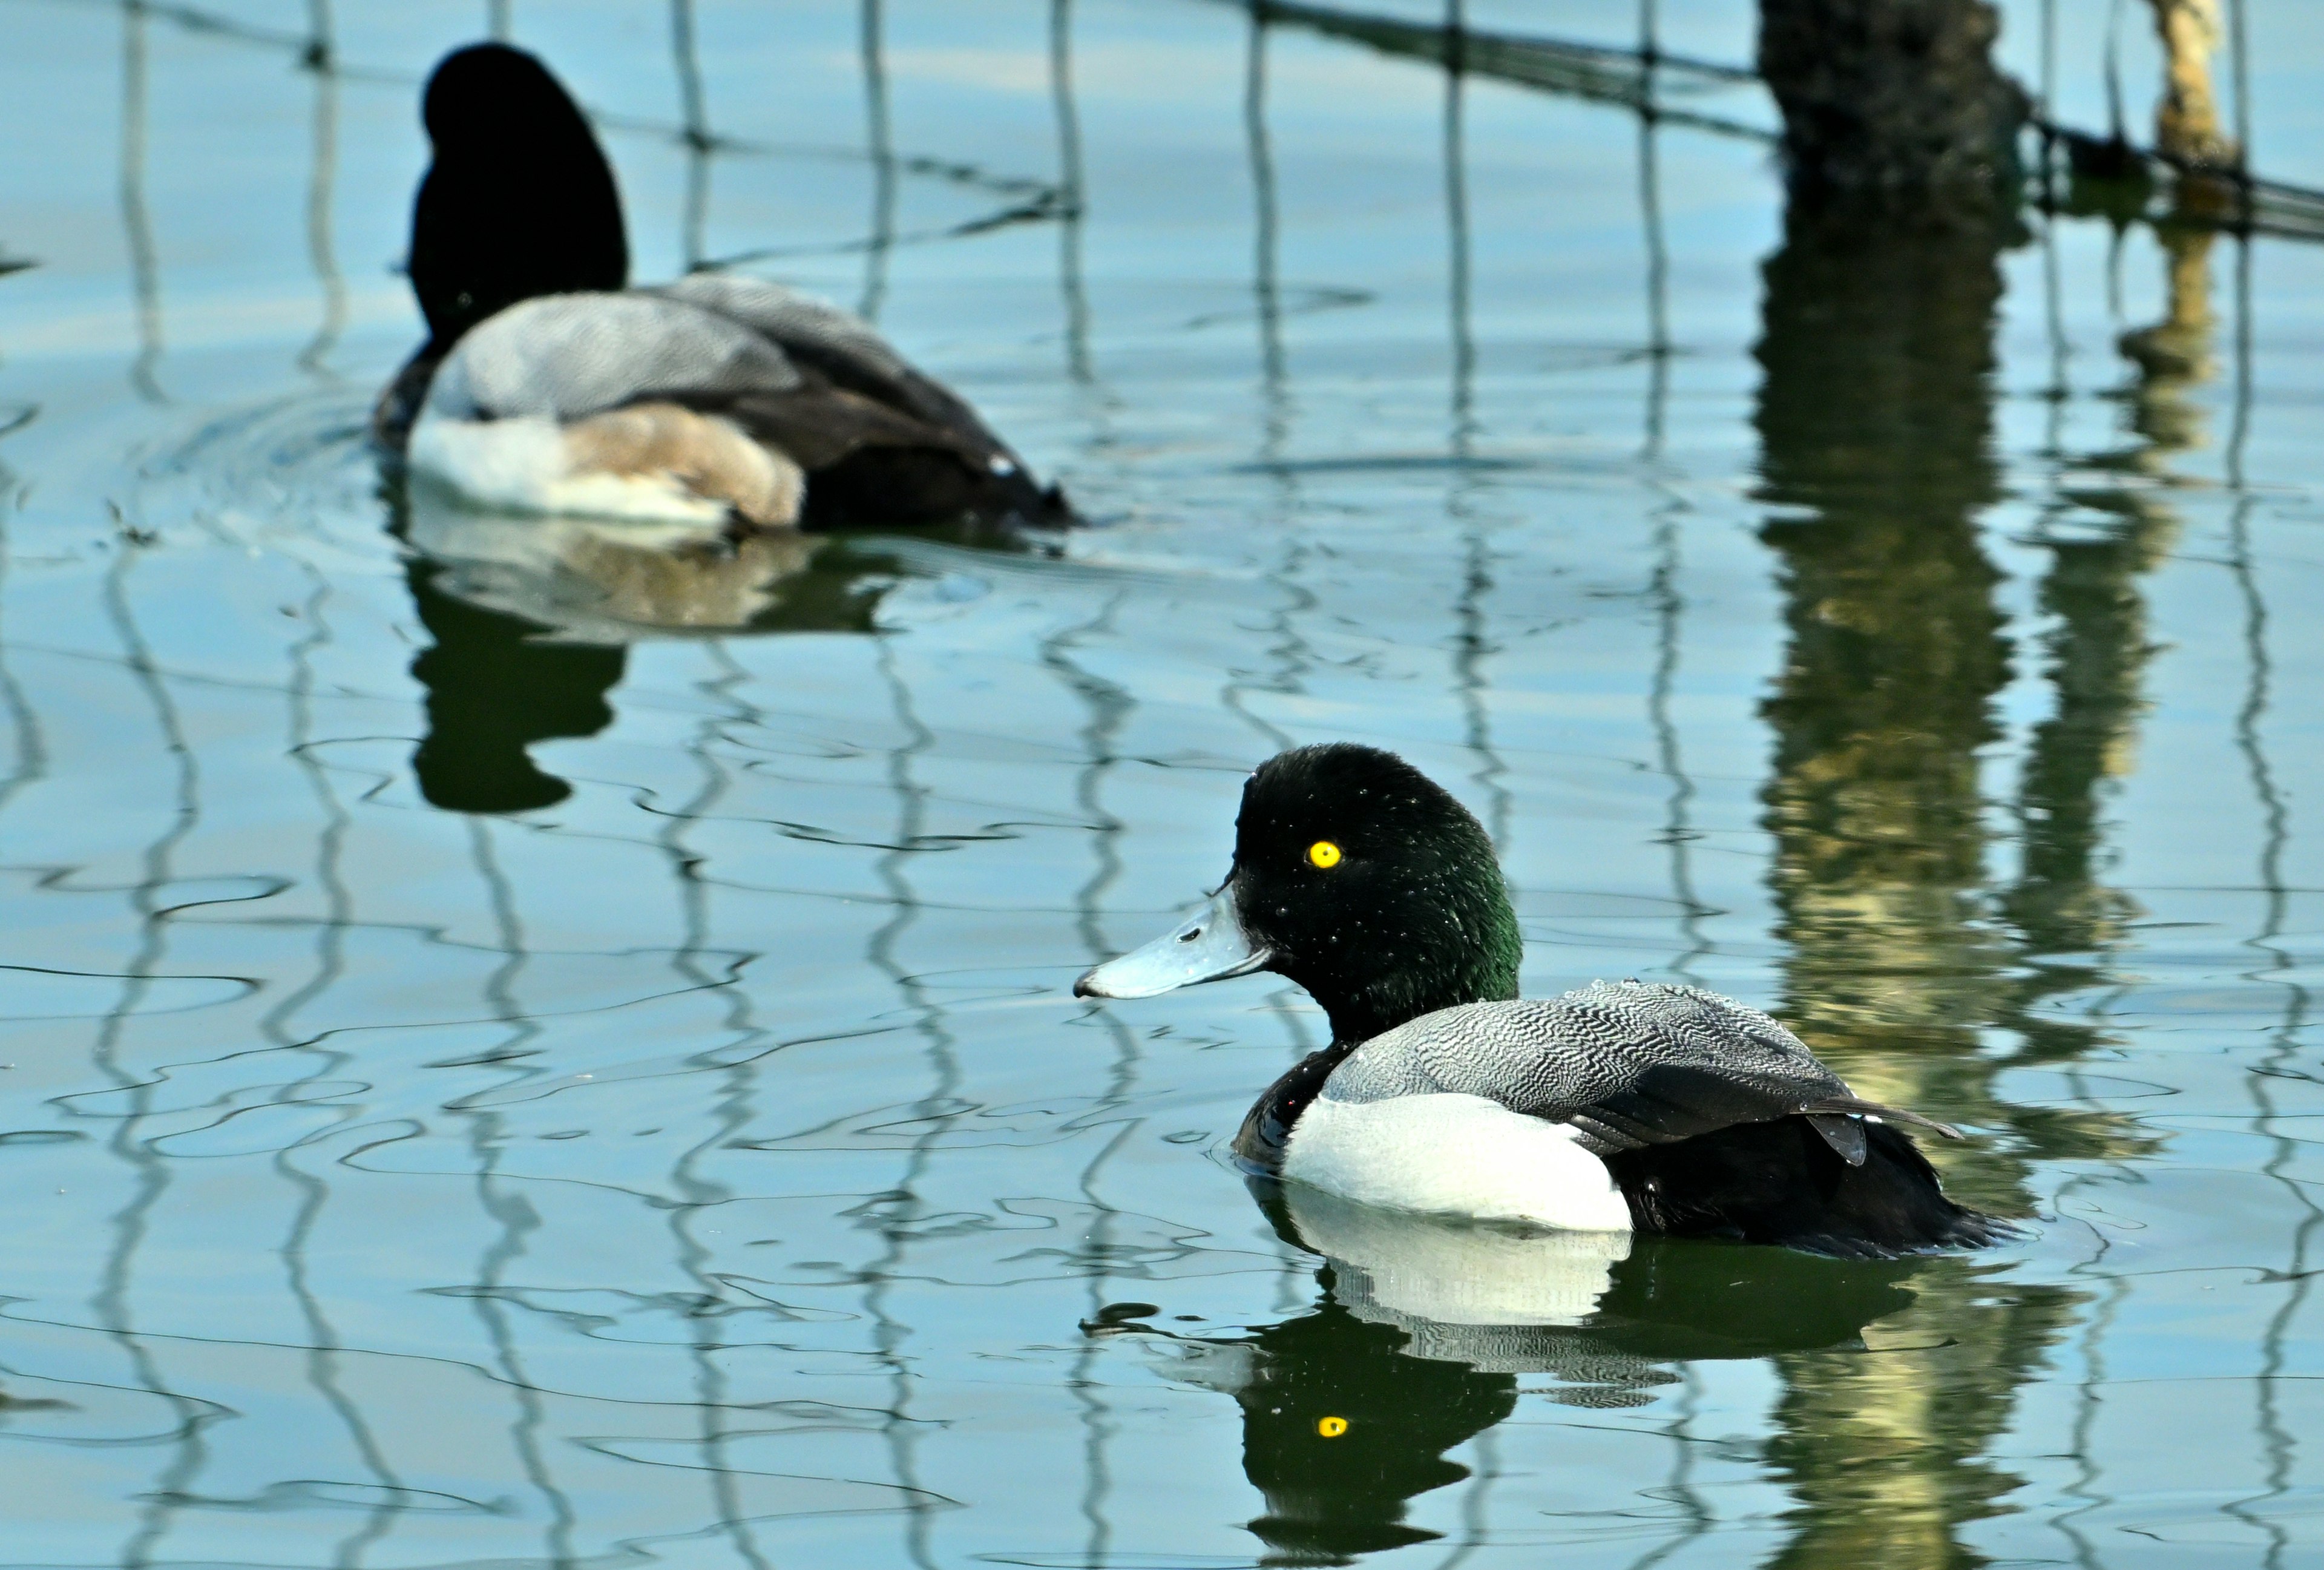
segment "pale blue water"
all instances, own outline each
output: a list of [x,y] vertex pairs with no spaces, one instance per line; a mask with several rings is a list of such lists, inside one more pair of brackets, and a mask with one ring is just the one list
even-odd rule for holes
[[[644,279],[732,255],[870,311],[1102,521],[1049,554],[897,537],[836,543],[780,581],[682,586],[708,631],[641,626],[673,594],[421,554],[360,434],[370,397],[419,335],[397,261],[418,173],[417,82],[491,7],[263,1],[193,8],[15,0],[0,10],[0,254],[38,263],[0,277],[0,1484],[8,1566],[1505,1564],[2301,1565],[2319,1549],[2318,905],[2324,246],[2035,214],[2006,251],[1792,235],[1766,143],[1471,75],[1205,2],[699,5],[692,59],[715,150],[690,158],[669,7],[519,3],[507,20],[602,117]],[[1613,974],[1692,978],[1780,1011],[1860,1086],[1974,1131],[1938,1156],[1955,1191],[2030,1221],[2026,1242],[1986,1256],[1871,1268],[1702,1245],[1577,1255],[1309,1209],[1286,1242],[1221,1155],[1250,1097],[1323,1027],[1301,995],[1260,978],[1100,1011],[1067,995],[1078,970],[1156,931],[1223,869],[1242,771],[1283,744],[1336,737],[1394,745],[1461,793],[1496,833],[1522,908],[1534,993]],[[2265,173],[2320,185],[2318,20],[2287,0],[2255,0],[2251,139]],[[2059,5],[2060,113],[2102,126],[2104,6]],[[1628,9],[1479,2],[1475,25],[1628,44]],[[1748,61],[1749,7],[1697,0],[1660,16],[1667,49]],[[1748,131],[1774,124],[1756,88],[1672,86],[1674,103]],[[2005,56],[2036,77],[2039,8],[2010,6]],[[2122,68],[2141,116],[2153,54],[2132,10]]]

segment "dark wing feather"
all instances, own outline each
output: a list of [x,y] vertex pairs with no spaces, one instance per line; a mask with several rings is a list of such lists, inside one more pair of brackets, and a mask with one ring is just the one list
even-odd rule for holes
[[1805,1118],[1735,1125],[1687,1141],[1618,1152],[1606,1157],[1607,1165],[1628,1199],[1640,1229],[1675,1236],[1714,1237],[1778,1245],[1840,1257],[1878,1258],[1939,1249],[1983,1247],[2018,1235],[2013,1224],[1947,1199],[1928,1160],[1903,1131],[1881,1123],[1850,1122],[1866,1146],[1866,1159],[1850,1163],[1817,1137]]
[[[915,368],[862,319],[812,297],[762,281],[731,274],[696,273],[657,291],[742,323],[775,344],[835,401],[829,409],[812,409],[810,397],[798,395],[752,413],[755,418],[794,429],[805,448],[784,447],[815,477],[869,448],[882,449],[881,463],[892,463],[899,452],[923,455],[890,475],[847,474],[825,481],[825,490],[844,489],[853,509],[932,513],[983,508],[1015,512],[1030,521],[1056,519],[1065,513],[1061,497],[1038,487],[1021,461],[958,395]],[[872,417],[866,405],[898,417],[884,420]]]
[[1826,1098],[1802,1110],[1811,1114],[1830,1114],[1858,1117],[1908,1125],[1926,1130],[1948,1140],[1960,1141],[1967,1137],[1957,1127],[1910,1111],[1848,1095]]
[[1479,1094],[1524,1113],[1571,1124],[1600,1156],[1693,1139],[1722,1129],[1805,1113],[1817,1132],[1851,1166],[1865,1159],[1861,1116],[1921,1123],[1928,1121],[1860,1100],[1787,1029],[1764,1013],[1699,988],[1604,983],[1555,999],[1466,1005],[1433,1013],[1367,1042],[1333,1076],[1328,1093],[1336,1099],[1361,1101],[1430,1092]]
[[1046,503],[1018,470],[995,475],[985,457],[948,431],[853,391],[830,385],[812,372],[803,372],[803,385],[787,392],[683,401],[731,420],[756,439],[786,453],[807,473],[807,521],[813,523],[882,523],[949,520],[973,513],[996,518],[1012,513],[1033,522],[1046,515]]
[[798,389],[699,401],[732,420],[754,439],[780,448],[811,474],[832,467],[869,448],[923,448],[945,453],[962,466],[973,462],[973,455],[945,432],[881,402],[810,377]]

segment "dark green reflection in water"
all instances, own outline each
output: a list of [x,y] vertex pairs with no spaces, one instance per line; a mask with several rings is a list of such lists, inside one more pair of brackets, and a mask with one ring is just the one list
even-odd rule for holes
[[549,807],[570,795],[570,785],[538,767],[528,749],[542,741],[597,735],[613,720],[610,694],[624,674],[629,643],[671,637],[712,638],[793,633],[876,633],[878,604],[898,580],[927,571],[906,559],[906,541],[1005,555],[1056,552],[1056,541],[1038,533],[970,522],[899,531],[884,550],[877,537],[781,531],[730,538],[715,530],[671,542],[646,543],[636,528],[583,520],[473,513],[391,477],[382,487],[392,533],[414,552],[405,572],[417,612],[434,645],[416,658],[410,672],[427,689],[428,732],[413,755],[414,774],[427,801],[447,810],[498,815]]
[[1405,1354],[1406,1333],[1391,1325],[1367,1324],[1328,1298],[1313,1311],[1265,1328],[1253,1338],[1252,1378],[1235,1396],[1242,1410],[1245,1472],[1266,1501],[1266,1511],[1249,1527],[1271,1550],[1269,1564],[1342,1564],[1361,1554],[1426,1540],[1438,1535],[1404,1521],[1410,1498],[1467,1478],[1469,1471],[1443,1453],[1510,1415],[1516,1401],[1516,1376]]
[[[1821,1353],[1838,1362],[1872,1366],[1922,1355],[1917,1350],[1872,1352],[1864,1344],[1867,1326],[1909,1308],[1920,1282],[1943,1261],[1842,1261],[1738,1245],[1638,1238],[1581,1323],[1566,1326],[1442,1325],[1382,1307],[1359,1266],[1333,1260],[1318,1274],[1324,1294],[1312,1309],[1236,1339],[1176,1341],[1214,1353],[1211,1372],[1195,1377],[1233,1395],[1242,1412],[1244,1472],[1266,1505],[1248,1527],[1267,1547],[1267,1565],[1334,1565],[1439,1536],[1406,1519],[1417,1496],[1471,1478],[1471,1470],[1447,1455],[1513,1413],[1522,1377],[1559,1406],[1598,1409],[1641,1407],[1692,1362]],[[1306,1248],[1294,1223],[1263,1193],[1260,1201],[1287,1241]],[[1101,1325],[1100,1334],[1120,1328],[1157,1335],[1152,1326]]]
[[545,739],[595,735],[613,721],[608,694],[624,673],[625,648],[543,642],[535,624],[445,593],[435,586],[440,568],[417,560],[406,568],[416,610],[435,644],[416,658],[410,672],[427,689],[428,731],[412,756],[412,768],[422,794],[433,806],[460,812],[511,813],[551,806],[570,795],[570,785],[538,768],[526,749]]
[[[538,767],[528,749],[541,741],[596,735],[613,721],[610,694],[624,675],[629,642],[657,637],[811,632],[872,633],[877,601],[903,569],[889,557],[810,537],[779,536],[662,551],[622,544],[585,526],[543,520],[456,520],[405,517],[399,531],[425,553],[407,564],[406,576],[419,617],[434,642],[414,660],[410,673],[427,688],[428,731],[413,754],[412,769],[425,799],[447,810],[494,815],[550,807],[570,795],[570,785]],[[508,545],[507,531],[559,531],[540,557],[463,555]]]

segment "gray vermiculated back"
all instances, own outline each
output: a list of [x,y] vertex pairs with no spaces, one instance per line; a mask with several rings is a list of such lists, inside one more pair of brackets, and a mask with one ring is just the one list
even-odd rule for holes
[[854,364],[864,372],[885,381],[911,375],[913,368],[867,321],[849,311],[797,290],[759,279],[729,273],[698,272],[650,291],[731,318],[783,346],[820,353]]
[[764,336],[800,363],[841,385],[930,423],[983,455],[1008,454],[1007,448],[964,400],[910,364],[865,320],[843,309],[786,286],[737,274],[696,273],[656,291],[725,315]]
[[645,292],[561,294],[524,301],[493,316],[464,337],[435,375],[427,402],[438,414],[453,418],[541,416],[562,420],[576,419],[657,395],[715,395],[787,391],[801,384],[798,372],[773,342],[730,317],[683,301]]
[[1688,1138],[1736,1123],[1782,1117],[1828,1096],[1848,1094],[1847,1085],[1785,1028],[1761,1011],[1702,989],[1628,982],[1597,984],[1554,999],[1466,1004],[1424,1016],[1361,1045],[1331,1076],[1323,1094],[1334,1100],[1367,1102],[1409,1094],[1468,1094],[1488,1097],[1520,1113],[1572,1123],[1600,1155]]

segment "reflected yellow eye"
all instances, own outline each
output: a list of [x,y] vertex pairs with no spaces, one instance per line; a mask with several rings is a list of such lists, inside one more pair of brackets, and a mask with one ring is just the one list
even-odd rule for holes
[[1323,869],[1328,869],[1339,864],[1343,854],[1337,845],[1328,840],[1318,840],[1308,848],[1307,858],[1313,866]]
[[1348,1430],[1350,1426],[1345,1418],[1335,1416],[1328,1416],[1319,1419],[1315,1430],[1321,1437],[1334,1438],[1343,1436]]

